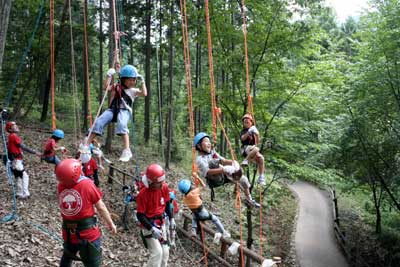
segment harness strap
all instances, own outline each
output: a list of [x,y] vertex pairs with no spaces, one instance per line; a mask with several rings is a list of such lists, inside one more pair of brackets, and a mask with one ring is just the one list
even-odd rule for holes
[[63,224],[62,226],[65,231],[72,233],[77,233],[84,230],[89,229],[97,225],[97,217],[93,217],[95,216],[91,217],[85,218],[81,220],[63,220]]

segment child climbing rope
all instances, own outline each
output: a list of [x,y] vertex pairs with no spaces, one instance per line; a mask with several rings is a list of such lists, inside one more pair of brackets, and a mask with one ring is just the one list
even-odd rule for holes
[[[86,144],[90,144],[96,135],[102,135],[104,127],[111,122],[117,122],[117,127],[116,134],[122,136],[124,149],[119,159],[120,161],[127,162],[132,156],[130,148],[128,123],[132,114],[132,109],[131,107],[136,97],[147,96],[147,89],[142,77],[138,73],[135,67],[131,65],[126,65],[120,69],[120,82],[108,88],[111,90],[110,104],[109,108],[100,115],[95,122],[92,132],[87,140]],[[114,69],[109,69],[107,73],[109,80],[116,73]],[[135,88],[138,78],[142,79],[141,89]]]
[[246,204],[252,207],[260,208],[260,205],[252,199],[249,189],[251,187],[247,177],[243,175],[240,166],[236,161],[225,159],[212,149],[209,135],[203,132],[199,132],[194,138],[193,145],[198,152],[198,156],[196,162],[200,177],[205,178],[212,191],[211,199],[213,200],[214,198],[213,188],[221,186],[226,183],[238,181],[246,197]]
[[[101,198],[102,194],[93,183],[91,180],[86,177],[82,176],[82,166],[80,161],[75,159],[66,159],[57,164],[55,172],[59,182],[57,191],[58,193],[58,203],[63,221],[62,224],[62,233],[64,241],[64,249],[60,264],[61,267],[71,266],[73,260],[81,260],[85,266],[91,266],[96,267],[101,266],[102,257],[101,242],[101,233],[95,215],[97,211],[107,224],[112,233],[116,235],[117,229],[111,218],[107,208]],[[78,252],[80,257],[76,257]]]
[[166,220],[169,220],[168,224],[173,229],[177,228],[174,220],[172,208],[173,204],[171,202],[169,189],[167,184],[165,181],[165,173],[163,168],[157,164],[152,164],[147,167],[145,174],[142,178],[145,187],[141,189],[136,199],[137,205],[137,217],[143,228],[141,232],[145,246],[150,252],[150,256],[146,266],[149,267],[166,267],[168,262],[169,254],[169,246],[167,238]]
[[57,166],[60,162],[61,161],[56,154],[58,152],[56,151],[61,151],[63,154],[67,152],[66,151],[65,147],[61,146],[58,145],[58,142],[63,139],[64,139],[64,133],[61,129],[57,129],[53,131],[52,135],[46,142],[44,146],[44,153],[43,151],[42,159],[48,163],[51,163],[56,165]]
[[16,194],[18,198],[25,199],[30,196],[29,187],[29,177],[24,167],[23,160],[23,151],[36,155],[40,157],[41,155],[40,153],[31,148],[30,148],[23,144],[22,139],[18,136],[19,130],[18,125],[14,121],[10,121],[6,123],[5,129],[9,134],[7,143],[8,157],[11,162],[11,169],[16,179],[17,185],[17,190]]
[[242,154],[245,158],[242,163],[243,166],[247,166],[249,161],[257,164],[258,173],[259,173],[258,183],[261,185],[265,185],[265,178],[264,171],[265,173],[264,159],[263,155],[259,152],[259,148],[257,146],[259,142],[259,132],[255,125],[253,125],[253,117],[249,114],[245,114],[242,118],[243,128],[241,133],[241,137],[240,137],[242,145],[241,150]]
[[224,238],[230,238],[230,233],[225,230],[221,222],[218,217],[211,213],[203,206],[203,202],[200,194],[201,188],[205,186],[202,182],[200,183],[201,187],[197,187],[190,181],[186,179],[182,179],[184,180],[179,181],[178,186],[179,191],[184,194],[183,201],[186,206],[192,211],[192,237],[195,237],[197,234],[197,226],[199,221],[211,220],[217,228],[218,232],[221,233]]

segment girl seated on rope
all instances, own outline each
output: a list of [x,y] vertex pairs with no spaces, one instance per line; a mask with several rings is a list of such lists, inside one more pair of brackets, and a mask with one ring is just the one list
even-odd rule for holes
[[[103,134],[103,128],[111,122],[117,122],[116,134],[122,136],[124,148],[119,159],[120,161],[127,162],[132,156],[130,148],[128,123],[132,114],[132,109],[131,107],[136,97],[147,96],[147,89],[142,77],[138,73],[135,67],[131,65],[126,65],[120,69],[120,83],[115,84],[112,86],[107,86],[106,90],[111,90],[110,104],[109,108],[102,113],[95,121],[92,131],[86,143],[86,144],[90,144],[95,136]],[[107,82],[111,80],[112,76],[116,73],[114,69],[109,69],[107,73],[108,77]],[[135,88],[137,82],[137,78],[141,78],[142,82],[141,89]]]
[[265,185],[265,178],[264,171],[265,173],[264,159],[263,155],[259,152],[259,148],[256,146],[259,142],[259,132],[255,125],[253,125],[253,117],[249,114],[245,114],[242,118],[243,128],[241,134],[241,140],[242,146],[241,148],[242,154],[245,158],[242,163],[243,166],[247,166],[249,161],[257,164],[258,173],[259,173],[258,183],[261,185]]
[[217,228],[218,232],[221,233],[224,238],[230,238],[230,233],[225,230],[224,227],[218,217],[211,213],[203,206],[203,202],[200,194],[201,190],[205,185],[199,178],[200,183],[201,187],[196,187],[190,180],[184,179],[179,181],[178,186],[179,191],[184,194],[183,199],[184,204],[192,211],[192,228],[191,233],[194,238],[197,234],[197,226],[199,221],[211,220]]
[[60,140],[64,139],[64,133],[61,129],[57,129],[53,131],[52,135],[46,142],[44,146],[44,151],[42,157],[42,159],[48,163],[51,163],[56,165],[57,166],[60,162],[61,161],[56,154],[58,152],[56,151],[61,151],[64,155],[67,151],[64,147],[57,144]]
[[213,188],[221,186],[226,183],[233,182],[239,182],[240,186],[246,197],[246,204],[252,207],[260,208],[260,204],[253,200],[249,191],[250,185],[247,177],[243,175],[240,166],[236,161],[225,159],[212,149],[209,135],[203,132],[199,132],[194,138],[193,145],[198,152],[198,156],[196,162],[199,172],[200,177],[206,178],[207,182],[211,189],[211,199],[214,200],[214,193]]

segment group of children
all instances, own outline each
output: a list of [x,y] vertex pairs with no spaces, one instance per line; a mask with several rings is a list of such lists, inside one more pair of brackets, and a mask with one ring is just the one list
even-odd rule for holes
[[[111,122],[117,122],[116,133],[122,136],[124,148],[121,155],[120,160],[124,162],[128,161],[132,156],[129,146],[128,123],[132,114],[132,105],[136,97],[147,96],[146,85],[142,82],[141,89],[135,88],[138,79],[142,79],[134,66],[127,65],[120,69],[120,82],[107,87],[111,92],[110,104],[108,109],[97,118],[87,137],[79,146],[78,153],[75,158],[60,159],[57,155],[58,150],[66,154],[66,149],[57,143],[64,138],[64,132],[58,129],[54,130],[51,137],[45,142],[43,154],[38,152],[24,145],[18,135],[19,131],[16,122],[8,122],[5,130],[9,133],[7,147],[12,170],[17,180],[17,197],[26,198],[30,195],[28,190],[29,178],[23,166],[23,151],[37,155],[45,161],[56,165],[55,173],[59,182],[58,188],[59,206],[63,220],[64,252],[59,266],[70,266],[78,251],[81,259],[86,266],[101,266],[101,236],[95,216],[95,209],[105,219],[112,233],[116,233],[116,228],[101,198],[101,194],[99,190],[98,165],[91,155],[97,149],[98,157],[102,158],[102,152],[92,144],[97,135],[102,135],[104,127]],[[237,161],[226,159],[220,155],[212,148],[209,135],[201,131],[194,138],[193,145],[198,152],[198,156],[196,161],[200,177],[195,178],[200,182],[199,187],[186,178],[178,182],[178,189],[183,195],[183,202],[193,213],[192,228],[192,235],[196,237],[199,221],[211,220],[216,226],[219,233],[226,238],[230,237],[218,217],[208,211],[203,204],[200,191],[205,185],[200,178],[204,178],[211,189],[230,182],[238,183],[245,196],[246,204],[250,207],[259,208],[260,204],[253,200],[250,193],[250,184],[247,178],[243,173],[241,166]],[[142,227],[141,234],[146,246],[150,252],[150,257],[146,266],[152,267],[167,266],[169,249],[166,226],[173,231],[176,226],[174,218],[174,196],[168,187],[164,170],[159,164],[150,164],[142,177],[142,186],[136,198],[137,206],[137,218]],[[243,127],[241,135],[243,161],[242,166],[247,165],[250,161],[256,163],[259,174],[258,184],[265,185],[264,168],[264,159],[256,146],[259,140],[259,132],[253,124],[253,118],[249,113],[242,117]],[[108,77],[106,84],[111,84],[115,70],[111,69],[107,73]]]

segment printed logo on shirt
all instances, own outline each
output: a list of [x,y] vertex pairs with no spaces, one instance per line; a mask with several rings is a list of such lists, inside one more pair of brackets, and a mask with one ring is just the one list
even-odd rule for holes
[[161,197],[160,202],[161,205],[165,205],[165,202],[163,197]]
[[79,193],[79,192],[74,189],[64,189],[59,195],[59,202],[61,213],[66,216],[72,216],[76,215],[81,211],[82,207],[82,199]]

